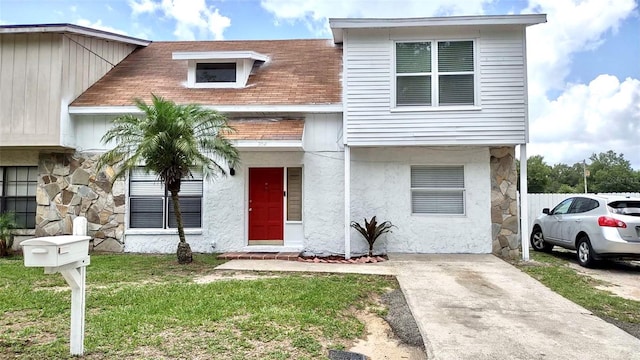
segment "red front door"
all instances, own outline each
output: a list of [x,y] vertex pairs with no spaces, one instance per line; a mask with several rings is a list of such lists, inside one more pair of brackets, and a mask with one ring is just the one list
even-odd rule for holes
[[249,168],[249,245],[283,245],[283,203],[284,193],[283,174],[284,176],[283,168]]

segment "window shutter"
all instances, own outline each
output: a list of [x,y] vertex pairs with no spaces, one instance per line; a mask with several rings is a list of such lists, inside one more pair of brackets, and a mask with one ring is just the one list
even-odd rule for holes
[[412,208],[412,213],[423,214],[464,214],[464,166],[417,166],[411,168]]
[[163,228],[163,198],[159,197],[157,198],[131,198],[129,202],[130,220],[129,228]]
[[416,192],[413,193],[412,200],[412,212],[415,213],[438,214],[464,214],[464,191],[451,191],[429,192]]
[[431,82],[431,76],[399,76],[396,83],[397,91],[397,96],[396,103],[399,105],[431,105],[432,101],[431,96],[432,87]]
[[474,72],[473,46],[473,41],[444,41],[442,42],[438,42],[438,72]]
[[[184,228],[201,228],[201,219],[202,199],[200,198],[179,197],[180,209]],[[168,213],[169,215],[168,220],[170,228],[177,228],[177,224],[173,207],[173,200],[169,197],[168,204]]]
[[302,168],[287,168],[287,221],[302,221]]
[[464,168],[461,166],[431,166],[427,167],[413,167],[411,170],[411,188],[464,188]]
[[136,169],[131,172],[130,187],[129,191],[131,196],[164,196],[164,186],[158,178],[156,174],[149,173],[145,173],[143,169]]
[[427,73],[431,72],[431,42],[426,42],[404,43],[400,42],[396,44],[396,73]]
[[473,41],[445,41],[443,42],[438,42],[438,70],[440,74],[438,78],[439,82],[439,105],[473,105],[475,96],[474,85],[474,66]]
[[474,78],[473,74],[468,74],[466,75],[439,75],[439,105],[474,105]]

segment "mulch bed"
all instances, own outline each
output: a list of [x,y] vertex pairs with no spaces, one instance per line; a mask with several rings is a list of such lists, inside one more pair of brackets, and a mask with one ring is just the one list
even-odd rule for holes
[[385,255],[371,256],[373,257],[366,256],[352,257],[346,260],[344,256],[329,256],[325,257],[311,256],[299,256],[297,260],[302,262],[317,263],[332,263],[351,264],[374,263],[383,262],[389,259]]

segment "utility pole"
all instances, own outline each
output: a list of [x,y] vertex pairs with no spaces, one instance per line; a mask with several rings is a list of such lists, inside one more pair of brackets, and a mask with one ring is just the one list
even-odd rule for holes
[[583,159],[583,167],[584,185],[584,192],[585,194],[588,193],[587,186],[587,176],[588,176],[586,168],[586,159]]

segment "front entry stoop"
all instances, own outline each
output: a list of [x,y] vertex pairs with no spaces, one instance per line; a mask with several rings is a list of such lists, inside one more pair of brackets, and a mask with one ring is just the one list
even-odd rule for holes
[[299,252],[236,252],[231,252],[218,255],[218,259],[231,260],[280,260],[297,261],[301,253]]

